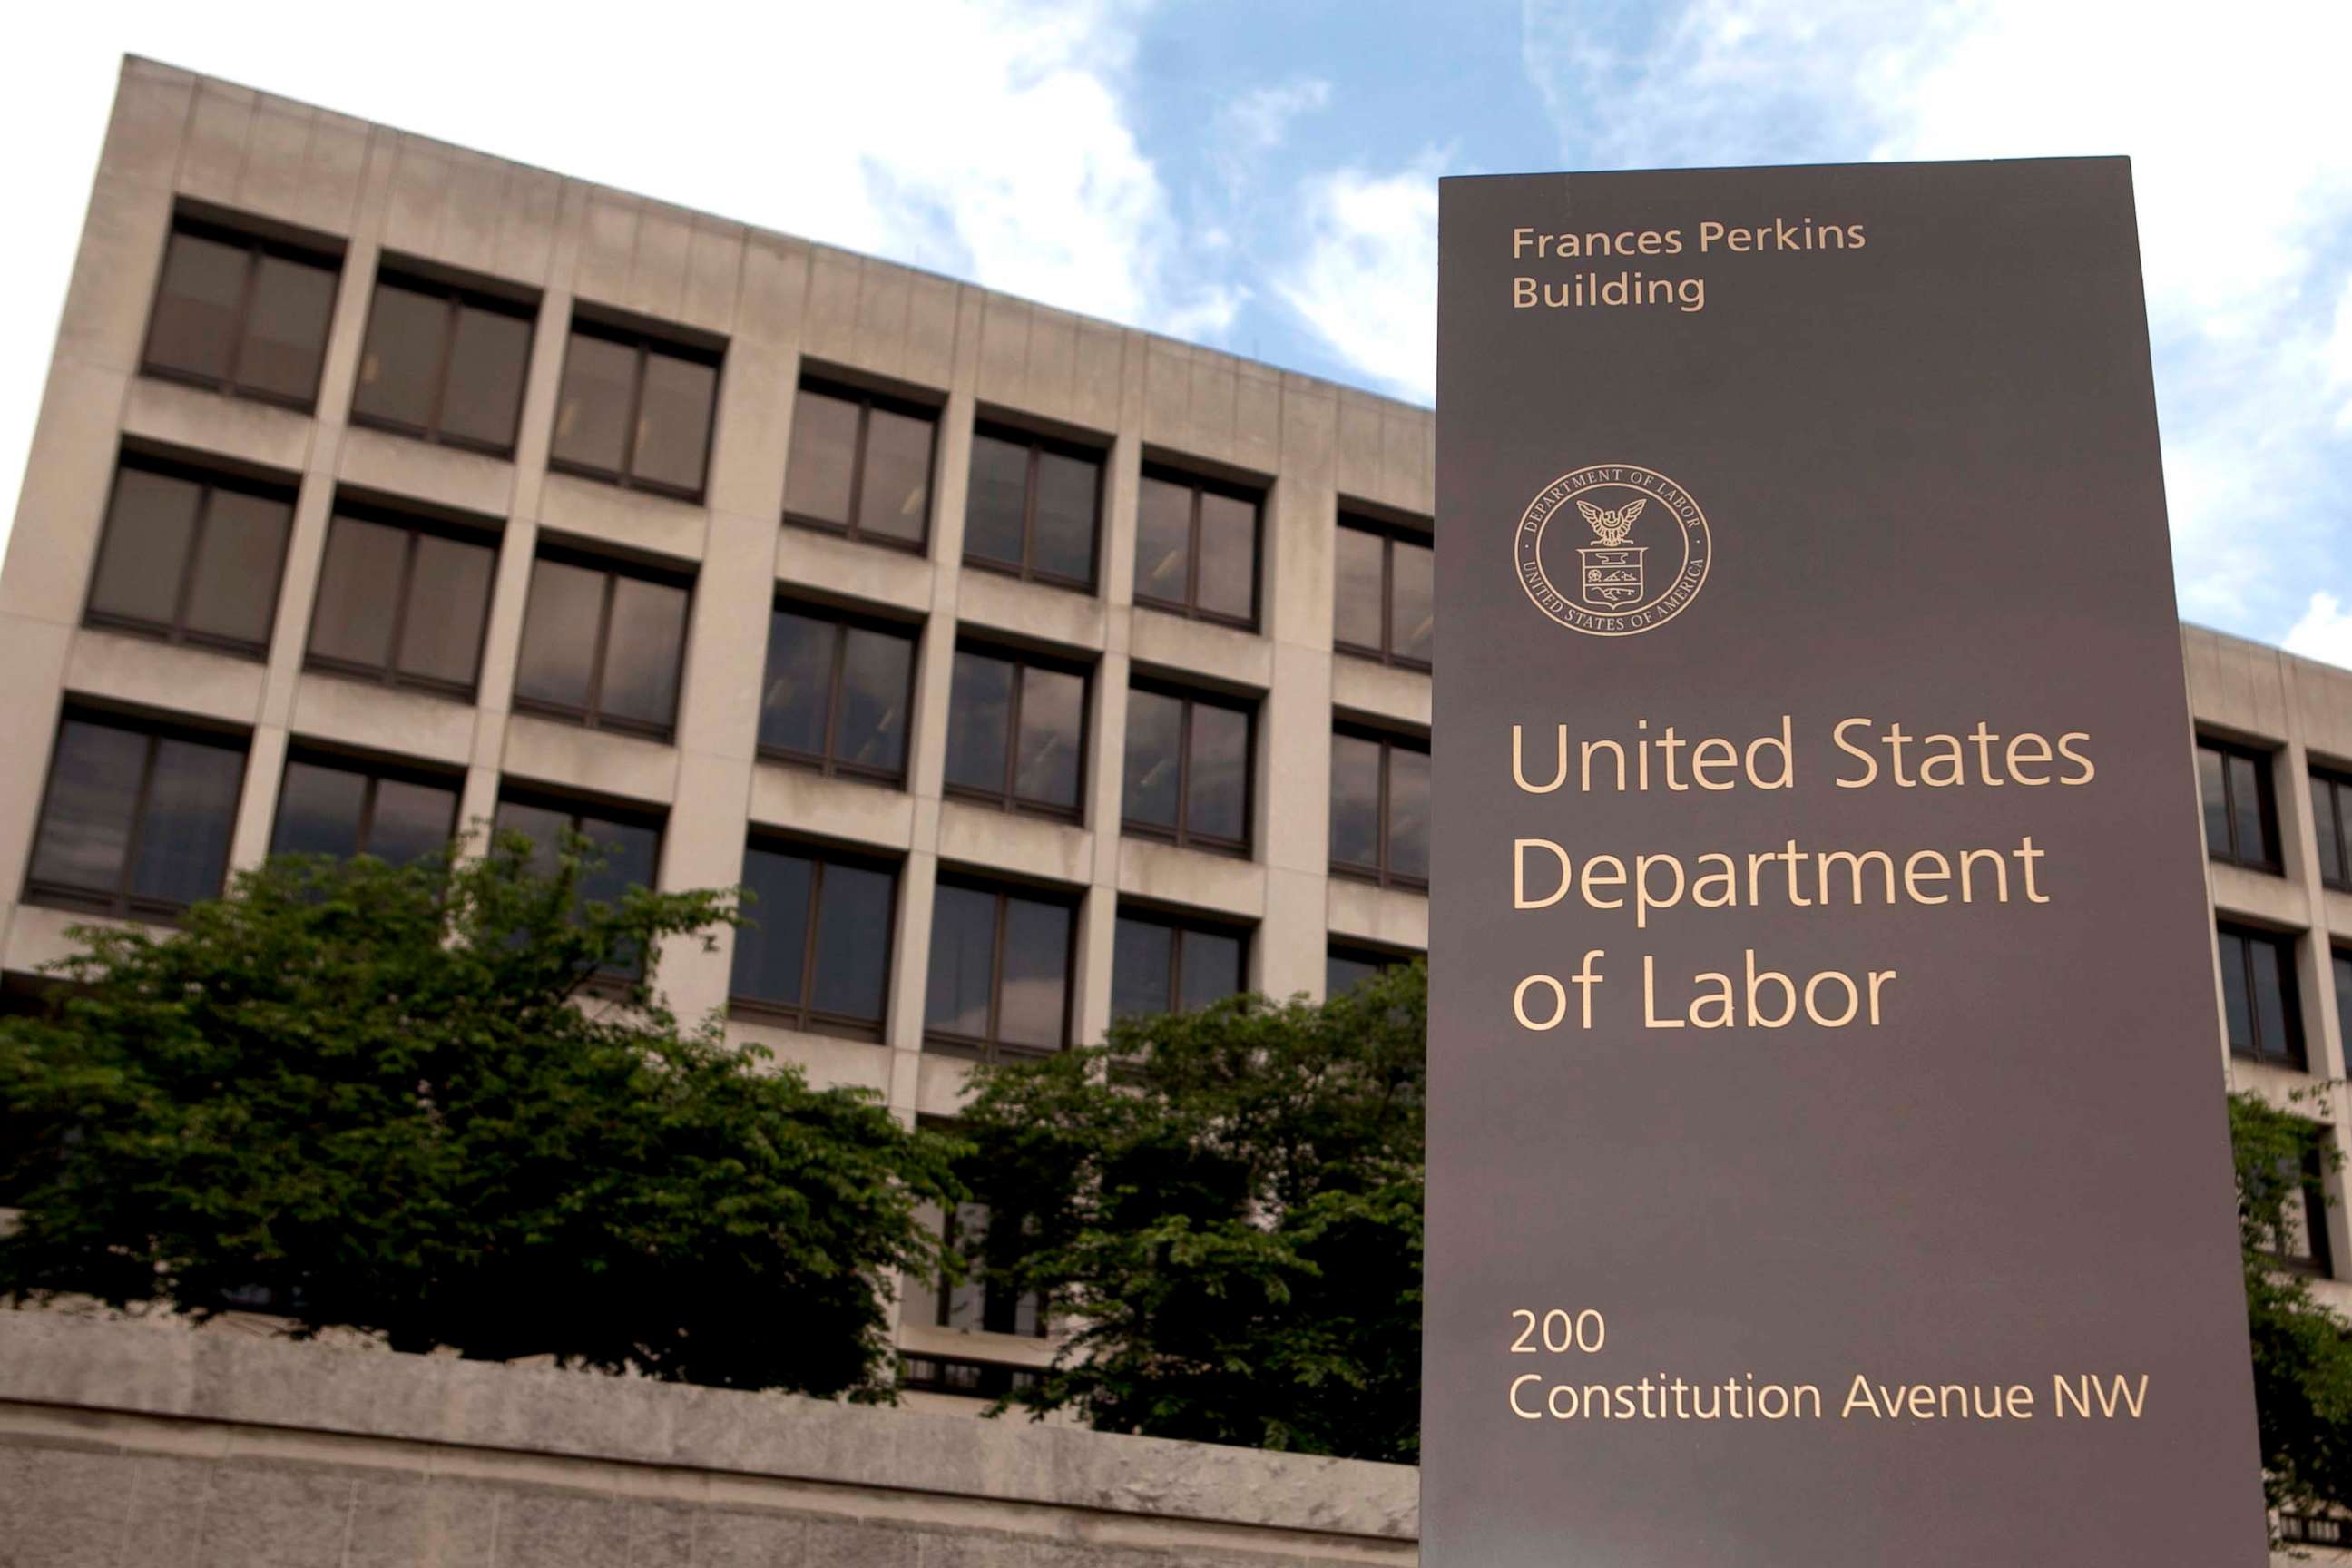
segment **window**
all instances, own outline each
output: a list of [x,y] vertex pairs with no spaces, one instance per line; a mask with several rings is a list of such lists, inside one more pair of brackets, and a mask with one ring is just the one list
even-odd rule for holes
[[937,1049],[991,1058],[1044,1055],[1062,1049],[1067,1037],[1067,995],[1074,924],[1072,906],[1063,900],[943,880],[937,889],[926,1001],[926,1041]]
[[1080,795],[1085,745],[1087,679],[1083,673],[1020,655],[960,647],[954,657],[944,784],[950,794],[1075,821],[1081,816]]
[[306,661],[310,668],[469,700],[475,695],[496,565],[496,549],[488,539],[461,526],[447,527],[372,509],[345,505],[331,519],[320,579]]
[[2213,859],[2273,872],[2281,868],[2271,783],[2271,757],[2265,752],[2200,739],[2196,751],[2209,855]]
[[1385,886],[1425,888],[1428,884],[1430,759],[1425,743],[1372,731],[1339,730],[1333,736],[1330,854],[1334,872],[1370,879]]
[[[589,840],[589,853],[601,864],[581,878],[574,890],[577,905],[617,902],[632,888],[655,886],[662,835],[656,818],[611,808],[581,805],[555,798],[523,795],[501,799],[493,822],[499,833],[516,832],[532,841],[532,868],[543,877],[556,874],[567,831]],[[641,973],[641,960],[632,954],[599,973],[606,980],[626,980]]]
[[1250,838],[1253,717],[1247,709],[1209,699],[1138,685],[1130,692],[1126,737],[1122,812],[1125,829],[1132,834],[1168,839],[1180,845],[1246,856]]
[[2326,1276],[2331,1272],[2326,1185],[2327,1130],[2316,1123],[2305,1123],[2301,1129],[2301,1156],[2283,1158],[2271,1176],[2271,1192],[2284,1194],[2283,1222],[2268,1238],[2271,1245],[2263,1249],[2273,1258],[2292,1270]]
[[1099,452],[1011,430],[982,428],[974,433],[964,548],[967,563],[1087,592],[1093,591],[1103,463]]
[[127,457],[118,468],[86,609],[87,624],[257,657],[266,657],[275,615],[294,501],[291,490],[145,458]]
[[2226,924],[2218,927],[2217,940],[2229,1044],[2233,1056],[2303,1068],[2306,1063],[2295,983],[2293,939]]
[[2338,948],[2330,950],[2333,984],[2340,1037],[2348,1055],[2352,1055],[2352,950]]
[[172,918],[194,901],[216,896],[222,891],[245,766],[245,745],[204,733],[136,724],[130,721],[69,713],[60,726],[32,854],[26,900],[133,918]]
[[1041,1293],[1018,1289],[1008,1274],[1027,1247],[1034,1229],[1019,1215],[993,1211],[986,1203],[966,1202],[947,1212],[941,1236],[949,1248],[964,1253],[969,1269],[964,1279],[953,1283],[940,1282],[934,1288],[931,1319],[938,1326],[1029,1337],[1045,1337],[1049,1328]]
[[1171,917],[1121,912],[1115,923],[1111,1016],[1115,1019],[1195,1010],[1245,990],[1246,934],[1235,928],[1180,921]]
[[2318,848],[2322,882],[2328,887],[2352,891],[2352,779],[2314,769],[2309,779],[2314,826]]
[[754,896],[745,911],[751,923],[737,930],[730,987],[731,1010],[797,1028],[879,1040],[884,1021],[897,879],[894,869],[855,859],[754,844],[747,850],[742,881]]
[[2282,1544],[2309,1544],[2329,1546],[2352,1545],[2352,1521],[2337,1517],[2281,1510],[2276,1515],[2278,1539]]
[[447,850],[456,834],[459,791],[457,780],[413,771],[380,768],[363,763],[297,755],[286,763],[270,851],[274,854],[371,855],[394,864],[404,864]]
[[677,582],[566,553],[543,552],[534,564],[515,684],[515,707],[588,725],[667,739],[673,730],[688,609],[688,589]]
[[353,401],[352,420],[423,438],[502,456],[512,453],[530,351],[535,312],[531,306],[491,294],[387,271],[377,278]]
[[1034,1385],[1038,1374],[1034,1369],[955,1358],[909,1354],[903,1357],[899,1387],[911,1392],[932,1393],[990,1399],[1003,1398]]
[[1254,629],[1256,624],[1257,551],[1261,498],[1253,492],[1170,470],[1147,468],[1142,477],[1139,500],[1135,602],[1195,617]]
[[827,384],[803,384],[796,396],[783,515],[789,522],[904,549],[921,551],[926,540],[936,420],[934,411],[901,400]]
[[1376,949],[1335,944],[1328,949],[1325,995],[1327,999],[1339,996],[1368,980],[1411,963],[1406,956]]
[[1431,666],[1433,635],[1433,554],[1426,534],[1342,512],[1336,534],[1334,641],[1339,650],[1408,668],[1426,669]]
[[911,705],[915,647],[910,630],[834,615],[807,606],[778,605],[772,612],[759,725],[759,747],[763,755],[837,773],[898,784],[905,778],[908,719]]
[[549,466],[563,471],[688,500],[699,500],[704,485],[719,363],[719,353],[576,319],[569,341]]
[[341,261],[323,253],[259,238],[184,216],[173,223],[142,357],[145,373],[306,410],[314,405]]

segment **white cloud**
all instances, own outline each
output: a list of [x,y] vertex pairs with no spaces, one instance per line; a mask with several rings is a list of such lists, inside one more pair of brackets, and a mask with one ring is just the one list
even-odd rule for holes
[[2352,668],[2352,613],[2346,612],[2335,594],[2321,592],[2311,595],[2305,613],[2289,630],[2283,643],[2288,651]]
[[1276,279],[1276,293],[1345,362],[1390,391],[1427,402],[1434,385],[1437,186],[1440,156],[1432,153],[1409,169],[1380,175],[1349,168],[1309,178],[1301,190],[1306,237],[1301,251]]
[[1911,7],[1839,0],[1799,7],[1767,0],[1696,0],[1661,18],[1629,7],[1616,19],[1639,35],[1612,49],[1595,46],[1590,6],[1528,0],[1522,46],[1530,78],[1546,98],[1570,158],[1589,166],[2125,153],[2133,157],[2182,604],[2192,616],[2270,636],[2295,611],[2315,565],[2352,560],[2339,530],[2352,480],[2352,138],[2345,135],[2340,62],[2352,55],[2352,8],[2336,0],[2257,0],[2214,25],[2176,26],[2154,12],[2128,18],[2100,0],[1979,0]]
[[1277,85],[1258,88],[1226,106],[1220,115],[1222,137],[1246,148],[1263,152],[1282,143],[1294,119],[1325,108],[1330,100],[1331,83],[1318,78],[1303,78]]
[[[582,5],[551,27],[542,11],[422,0],[391,24],[369,11],[327,11],[282,0],[227,14],[161,3],[37,8],[15,20],[16,47],[0,104],[4,144],[46,151],[13,164],[0,350],[0,530],[6,526],[121,52],[127,50],[554,170],[944,271],[1058,305],[1157,330],[1213,338],[1231,325],[1242,291],[1196,273],[1157,167],[1140,148],[1130,116],[1133,38],[1145,0],[915,0],[887,5],[794,3],[680,13],[650,28],[635,11]],[[1303,85],[1258,107],[1255,124],[1306,109],[1316,90]]]

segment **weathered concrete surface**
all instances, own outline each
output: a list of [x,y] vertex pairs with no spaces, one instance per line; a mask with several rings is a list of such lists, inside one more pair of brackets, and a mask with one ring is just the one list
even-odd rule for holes
[[759,1565],[762,1568],[1139,1568],[1160,1564],[1411,1564],[1416,1560],[1417,1474],[1409,1468],[666,1384],[24,1311],[0,1311],[0,1568],[152,1568],[163,1564],[483,1565]]

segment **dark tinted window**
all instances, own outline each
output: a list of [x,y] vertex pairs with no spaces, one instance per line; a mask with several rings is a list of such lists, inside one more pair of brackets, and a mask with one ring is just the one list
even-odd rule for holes
[[1139,532],[1134,593],[1138,603],[1237,626],[1255,626],[1256,619],[1257,542],[1261,499],[1254,493],[1171,471],[1146,470],[1139,496]]
[[1333,736],[1330,848],[1332,869],[1396,886],[1426,888],[1429,871],[1429,757],[1424,745],[1381,733],[1342,730]]
[[1334,645],[1343,651],[1412,668],[1426,668],[1430,666],[1433,634],[1433,553],[1425,540],[1407,531],[1342,514],[1336,534]]
[[913,635],[878,624],[836,617],[809,606],[778,605],[772,614],[758,740],[764,754],[849,774],[898,783],[905,774],[906,742],[914,667]]
[[[1034,1337],[1045,1335],[1047,1325],[1041,1295],[1020,1290],[1012,1282],[1011,1269],[1029,1243],[1031,1229],[1019,1215],[994,1210],[986,1203],[966,1202],[957,1205],[944,1216],[943,1238],[950,1248],[966,1258],[967,1272],[962,1279],[942,1283],[935,1295],[936,1311],[931,1320],[942,1327]],[[962,1392],[962,1388],[942,1388],[948,1392]]]
[[26,899],[119,915],[169,918],[189,903],[219,894],[224,884],[245,761],[244,745],[203,735],[146,729],[110,719],[69,715],[60,726],[29,868]]
[[2277,871],[2280,866],[2269,753],[2201,739],[2198,745],[2198,765],[2209,855],[2215,859],[2263,870]]
[[1099,453],[1014,431],[983,429],[974,434],[964,549],[966,561],[1038,580],[1090,591],[1093,587],[1102,468]]
[[85,616],[89,623],[254,656],[267,653],[293,510],[292,491],[132,457],[117,472]]
[[1034,662],[1024,656],[963,648],[954,656],[945,782],[950,793],[998,802],[1011,807],[1075,819],[1080,813],[1087,677],[1062,667]]
[[2270,1177],[2276,1184],[2273,1191],[2284,1191],[2283,1223],[2267,1239],[2269,1257],[2296,1271],[2326,1276],[2332,1272],[2326,1188],[2327,1129],[2319,1123],[2303,1123],[2301,1154],[2282,1159]]
[[496,549],[487,538],[414,521],[393,513],[344,510],[332,518],[322,563],[308,654],[311,667],[470,698],[475,691],[496,563]]
[[738,930],[730,990],[738,1009],[749,1009],[796,1027],[878,1039],[885,1013],[896,883],[896,872],[873,864],[756,845],[745,855],[744,883],[755,896],[745,910],[751,924]]
[[2223,924],[2216,933],[2228,1035],[2232,1054],[2303,1068],[2305,1058],[2295,982],[2293,939]]
[[944,881],[937,889],[925,1009],[926,1040],[938,1048],[987,1056],[1043,1054],[1060,1049],[1066,1042],[1067,990],[1073,926],[1073,909],[1066,903],[983,887]]
[[673,729],[688,610],[688,589],[675,582],[639,575],[583,558],[543,554],[535,562],[515,685],[516,707],[587,724],[667,738]]
[[354,421],[502,455],[513,449],[533,330],[531,308],[496,296],[386,272],[377,281],[353,400]]
[[1244,989],[1245,937],[1239,931],[1226,927],[1192,924],[1166,918],[1121,913],[1117,921],[1114,941],[1112,1016],[1114,1019],[1198,1009]]
[[307,409],[313,405],[341,264],[334,258],[184,218],[176,222],[167,246],[142,363],[147,373],[194,382],[218,390]]
[[929,486],[936,421],[931,411],[898,400],[828,384],[807,384],[797,394],[784,509],[787,521],[905,548],[920,548],[927,535]]
[[2322,881],[2328,887],[2352,890],[2352,779],[2315,770],[2310,776],[2310,795]]
[[1366,981],[1409,962],[1402,957],[1371,949],[1335,945],[1328,950],[1325,994],[1327,998],[1339,996]]
[[1124,826],[1131,832],[1230,853],[1247,853],[1254,718],[1247,710],[1221,701],[1171,690],[1139,687],[1130,690],[1124,769]]
[[447,849],[455,835],[459,790],[456,780],[438,781],[402,772],[377,771],[359,763],[296,757],[286,764],[271,847],[271,854],[371,855],[399,865]]
[[569,342],[550,459],[551,468],[688,499],[698,499],[704,484],[719,371],[717,353],[599,324],[575,321]]
[[[579,904],[618,902],[632,887],[654,887],[660,850],[660,828],[648,817],[536,797],[501,799],[493,822],[499,833],[518,832],[533,842],[533,867],[542,875],[553,875],[558,868],[567,830],[588,840],[588,857],[599,864],[581,879],[575,890]],[[617,975],[635,973],[635,963],[623,963],[612,972]]]

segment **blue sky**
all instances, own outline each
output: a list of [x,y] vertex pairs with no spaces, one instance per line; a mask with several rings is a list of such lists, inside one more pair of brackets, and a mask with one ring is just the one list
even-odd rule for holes
[[572,8],[557,25],[545,13],[421,1],[392,15],[262,3],[235,11],[135,4],[49,9],[26,23],[0,107],[12,166],[12,244],[0,258],[0,477],[19,474],[119,54],[128,49],[503,154],[1424,401],[1433,379],[1435,177],[1449,173],[2123,152],[2135,157],[2182,612],[2189,618],[2352,665],[2352,112],[2340,78],[2352,51],[2352,5],[2341,0],[2250,0],[2224,10],[2048,0],[1948,3],[1567,0],[1412,5],[1379,0],[1098,0]]

